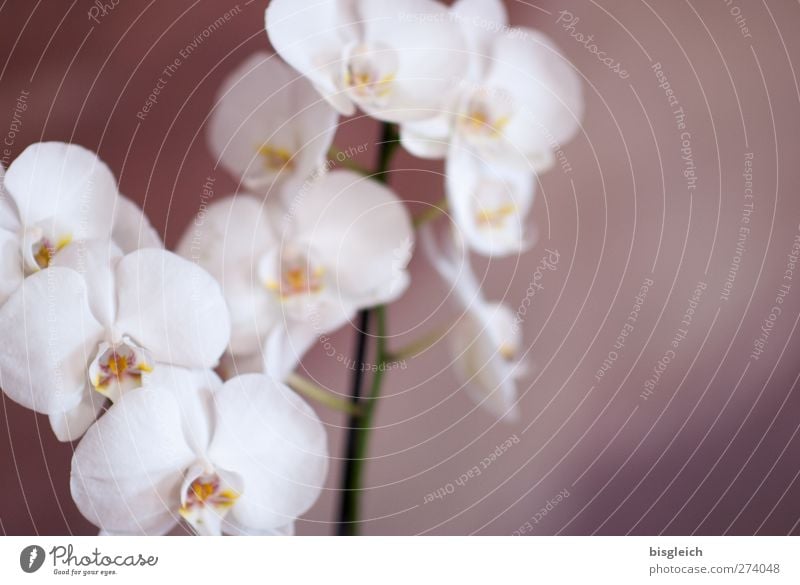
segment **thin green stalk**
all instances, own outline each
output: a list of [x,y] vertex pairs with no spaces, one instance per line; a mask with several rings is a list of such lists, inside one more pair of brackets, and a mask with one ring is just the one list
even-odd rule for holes
[[407,359],[413,358],[422,353],[440,341],[447,333],[447,329],[438,329],[422,336],[422,337],[397,350],[387,353],[387,362],[398,362]]
[[364,469],[368,454],[369,440],[373,425],[374,414],[381,391],[386,365],[389,361],[386,346],[386,306],[380,306],[374,309],[377,324],[376,363],[377,367],[373,377],[369,396],[362,401],[362,412],[358,419],[359,424],[356,438],[353,464],[351,469],[352,477],[351,490],[344,495],[350,499],[350,507],[351,517],[347,519],[346,530],[346,535],[355,535],[359,534],[360,501],[363,488]]
[[354,161],[351,156],[346,153],[335,146],[332,146],[328,152],[328,156],[331,161],[346,168],[364,175],[368,175],[373,174],[371,170]]
[[429,207],[423,212],[413,219],[413,225],[415,229],[417,229],[430,222],[435,220],[444,214],[448,208],[448,202],[446,198],[444,198],[437,203]]
[[298,374],[293,373],[288,376],[286,382],[292,389],[308,398],[334,410],[354,415],[360,414],[360,409],[350,401],[340,398],[336,395],[322,388]]
[[[385,367],[385,306],[379,306],[371,310],[361,312],[363,326],[357,339],[358,355],[353,381],[352,402],[358,406],[361,412],[351,416],[346,448],[345,467],[343,474],[342,497],[339,513],[338,535],[356,535],[359,531],[359,520],[360,498],[363,487],[363,468],[376,397],[378,397]],[[370,396],[366,399],[361,398],[362,375],[368,323],[372,312],[376,315],[378,321],[377,350],[376,360],[379,366],[373,378]],[[375,173],[367,173],[381,183],[388,184],[390,165],[394,153],[399,145],[399,133],[396,125],[384,123],[382,129],[382,136],[379,142],[379,153]]]

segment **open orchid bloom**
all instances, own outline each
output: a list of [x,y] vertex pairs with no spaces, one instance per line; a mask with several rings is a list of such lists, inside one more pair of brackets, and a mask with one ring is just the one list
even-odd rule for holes
[[218,95],[216,108],[211,118],[209,141],[211,149],[228,171],[252,193],[267,194],[276,182],[296,177],[303,180],[322,165],[337,128],[338,113],[323,100],[306,79],[298,75],[276,56],[261,52],[250,57],[229,76]]
[[310,80],[319,92],[343,115],[353,115],[358,105],[366,113],[381,120],[397,122],[424,119],[434,115],[444,92],[465,74],[467,62],[463,37],[458,26],[449,19],[446,6],[433,0],[394,0],[388,3],[369,0],[272,0],[266,12],[266,27],[271,42],[279,54],[291,65]]
[[126,252],[142,248],[163,248],[161,240],[137,204],[119,194],[111,171],[95,154],[77,145],[51,142],[34,144],[23,151],[5,173],[0,167],[0,298],[0,305],[19,287],[25,277],[48,267],[61,250],[73,241],[110,238]]
[[49,415],[54,430],[61,440],[73,440],[82,434],[98,414],[107,398],[116,401],[127,391],[142,386],[148,375],[166,363],[191,369],[215,367],[229,340],[230,326],[226,307],[218,283],[202,269],[170,252],[158,249],[145,249],[123,256],[115,245],[105,239],[73,242],[55,257],[50,267],[27,278],[0,310],[0,341],[5,349],[0,356],[0,385],[11,399],[33,410]]
[[167,533],[182,519],[199,535],[240,534],[291,534],[294,520],[306,512],[319,496],[327,474],[327,443],[324,427],[310,407],[290,389],[265,375],[249,374],[220,385],[210,376],[170,375],[137,392],[127,394],[92,427],[76,449],[72,465],[71,491],[80,511],[106,534],[159,535]]
[[517,381],[525,372],[525,366],[518,360],[522,342],[521,332],[510,309],[502,304],[490,302],[483,298],[479,283],[471,269],[467,250],[462,236],[456,231],[447,234],[448,239],[443,246],[439,244],[430,226],[425,226],[421,231],[420,238],[424,252],[440,275],[451,287],[451,293],[462,315],[448,334],[448,342],[453,361],[453,370],[474,401],[494,416],[512,421],[519,417]]
[[393,301],[408,287],[409,277],[406,269],[413,245],[413,231],[408,211],[389,188],[349,171],[333,171],[291,192],[295,200],[288,210],[281,204],[240,195],[212,204],[207,211],[201,228],[185,236],[179,247],[181,255],[198,262],[220,281],[232,316],[231,353],[240,359],[264,353],[268,340],[276,355],[281,356],[278,370],[268,369],[278,377],[286,376],[318,336],[342,327],[359,309]]
[[533,206],[536,190],[536,177],[533,173],[499,165],[492,165],[477,157],[474,151],[466,149],[454,149],[447,161],[446,184],[450,209],[456,223],[462,231],[466,241],[472,250],[486,256],[503,256],[521,252],[535,243],[535,230],[530,226],[529,213]]
[[94,238],[110,238],[114,227],[114,208],[118,195],[115,179],[108,167],[93,153],[77,145],[50,142],[34,144],[25,149],[11,164],[3,177],[3,201],[0,205],[0,248],[2,252],[0,293],[4,299],[18,288],[24,278],[48,267],[55,256],[72,241]]
[[442,97],[438,115],[430,120],[405,122],[401,131],[403,146],[415,155],[427,158],[446,158],[447,192],[451,207],[470,247],[482,254],[495,256],[517,253],[532,242],[524,233],[525,218],[531,209],[535,190],[535,175],[551,167],[555,158],[553,153],[577,132],[583,109],[580,79],[552,43],[540,33],[526,28],[508,29],[506,13],[500,0],[458,0],[451,9],[451,19],[460,24],[466,38],[471,58],[467,79]]

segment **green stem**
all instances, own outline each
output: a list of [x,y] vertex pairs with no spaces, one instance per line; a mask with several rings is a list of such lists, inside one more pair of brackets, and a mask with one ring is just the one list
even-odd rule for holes
[[386,357],[388,362],[398,362],[407,359],[412,359],[425,351],[440,341],[446,335],[447,330],[443,328],[431,332],[403,347],[395,351],[389,352]]
[[[360,398],[360,376],[356,377],[357,383],[352,394],[361,413],[351,416],[350,432],[347,439],[347,454],[344,472],[342,498],[339,516],[338,533],[342,535],[357,535],[359,531],[360,509],[360,500],[363,489],[364,468],[375,406],[379,396],[387,359],[385,332],[385,322],[386,308],[382,305],[371,310],[377,319],[377,332],[376,371],[372,379],[371,391],[368,397]],[[379,144],[379,154],[375,172],[367,174],[383,184],[388,184],[391,159],[399,145],[399,133],[395,124],[383,123],[382,134]],[[363,330],[358,334],[363,337],[368,333]]]
[[340,398],[336,395],[322,388],[298,374],[293,373],[287,378],[286,382],[292,389],[308,398],[334,410],[347,413],[353,415],[359,415],[361,409],[347,400]]
[[352,157],[335,146],[332,146],[328,152],[329,159],[337,164],[346,168],[364,175],[368,175],[372,174],[372,171],[352,160]]
[[446,198],[444,198],[437,203],[431,206],[414,218],[413,223],[414,228],[417,229],[428,223],[437,219],[447,211],[448,207],[448,202]]
[[358,425],[355,444],[355,457],[351,468],[352,476],[352,490],[345,496],[351,498],[350,508],[352,517],[348,519],[345,532],[349,535],[357,535],[359,531],[360,505],[360,499],[363,488],[364,469],[368,454],[369,440],[373,425],[374,414],[381,391],[386,365],[390,361],[386,346],[386,306],[380,306],[373,309],[377,322],[376,365],[376,371],[373,376],[369,395],[362,400],[362,412],[358,419]]

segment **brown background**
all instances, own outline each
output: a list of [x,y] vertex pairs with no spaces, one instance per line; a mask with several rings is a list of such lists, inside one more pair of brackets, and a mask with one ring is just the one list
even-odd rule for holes
[[[800,55],[800,7],[792,0],[738,3],[753,38],[743,37],[726,2],[689,0],[526,2],[508,0],[513,23],[538,27],[550,34],[584,77],[588,111],[581,134],[564,149],[572,172],[555,169],[543,176],[535,213],[541,241],[535,250],[518,258],[476,263],[491,296],[518,307],[546,247],[560,251],[558,270],[546,274],[524,322],[526,347],[537,368],[522,382],[522,423],[500,424],[475,409],[446,370],[447,352],[437,346],[390,375],[375,431],[364,510],[367,534],[510,534],[529,521],[532,534],[800,534],[800,402],[797,322],[800,314],[800,281],[795,282],[759,361],[747,358],[774,301],[800,221],[800,94],[794,65]],[[229,0],[123,0],[96,24],[89,20],[90,0],[7,0],[0,5],[0,138],[5,137],[20,92],[30,92],[21,130],[11,141],[11,160],[28,144],[41,140],[73,141],[98,151],[118,175],[123,191],[141,204],[171,246],[196,212],[206,175],[218,177],[219,196],[236,184],[215,169],[204,140],[204,122],[223,77],[249,54],[269,45],[262,29],[265,0],[239,1],[239,13],[202,43],[179,68],[144,121],[135,118],[164,67],[205,28],[237,4]],[[56,443],[45,419],[3,399],[0,444],[0,531],[9,534],[88,534],[94,531],[73,506],[67,484],[72,446]],[[446,293],[422,259],[413,260],[413,287],[389,313],[396,346],[454,316],[449,309],[432,310]],[[441,165],[401,154],[392,183],[415,212],[441,196]],[[659,61],[686,112],[698,177],[696,192],[687,193],[679,134],[650,65]],[[745,154],[752,152],[756,210],[730,300],[719,300],[734,255],[743,201]],[[642,385],[669,346],[698,280],[709,285],[694,321],[650,400],[641,400]],[[651,273],[654,281],[634,332],[606,377],[596,384],[594,375],[612,348],[640,285]],[[299,527],[302,534],[331,534],[339,479],[336,461],[325,494]],[[631,73],[627,81],[615,76],[555,21],[564,8],[581,20],[575,26]],[[480,475],[441,500],[424,504],[425,495],[457,480],[514,433],[521,440]],[[307,361],[308,372],[335,390],[344,392],[350,372],[316,348]],[[346,122],[337,141],[341,147],[374,140],[377,124],[364,118]],[[329,428],[333,456],[341,456],[343,416],[318,409]],[[565,488],[570,494],[535,525],[531,518]],[[342,355],[352,354],[352,331],[333,336]]]

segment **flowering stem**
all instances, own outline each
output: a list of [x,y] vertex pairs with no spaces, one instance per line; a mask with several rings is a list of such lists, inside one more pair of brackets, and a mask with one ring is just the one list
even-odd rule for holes
[[353,160],[351,155],[346,152],[341,150],[335,146],[332,146],[328,152],[329,161],[334,161],[338,164],[348,169],[364,175],[369,175],[373,173],[370,170],[363,166]]
[[357,418],[357,431],[354,436],[354,455],[350,469],[351,475],[351,490],[345,493],[344,498],[351,500],[348,508],[350,512],[349,517],[345,518],[344,535],[357,535],[359,531],[360,505],[360,499],[363,489],[363,477],[365,463],[367,459],[370,434],[372,429],[374,412],[380,395],[386,365],[389,361],[386,346],[386,307],[382,305],[374,309],[377,323],[376,348],[376,370],[373,376],[369,396],[362,400],[361,413]]
[[347,413],[352,415],[356,415],[360,413],[358,405],[339,397],[297,374],[291,373],[286,381],[287,385],[297,392],[331,409]]
[[437,203],[431,206],[414,218],[413,223],[415,229],[418,229],[428,223],[437,219],[447,211],[448,207],[448,202],[446,198],[444,198]]
[[[367,452],[368,437],[371,426],[376,400],[379,396],[387,356],[385,345],[385,306],[380,306],[370,310],[361,311],[356,354],[356,369],[353,375],[351,402],[358,407],[360,412],[351,416],[350,420],[342,485],[342,497],[337,531],[339,535],[357,535],[359,530],[359,512],[363,478],[363,467]],[[379,143],[379,154],[375,173],[370,175],[377,181],[387,184],[389,177],[388,173],[392,157],[399,144],[399,135],[396,125],[384,123]],[[377,316],[377,346],[376,359],[377,365],[368,399],[362,401],[361,392],[366,351],[366,343],[371,311]]]
[[386,356],[387,362],[399,362],[407,359],[411,359],[430,348],[441,340],[447,333],[447,329],[441,328],[424,335],[420,338],[395,351],[388,352]]

